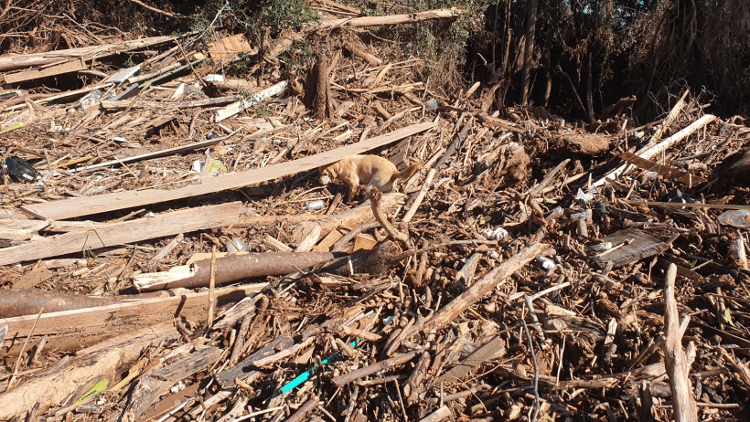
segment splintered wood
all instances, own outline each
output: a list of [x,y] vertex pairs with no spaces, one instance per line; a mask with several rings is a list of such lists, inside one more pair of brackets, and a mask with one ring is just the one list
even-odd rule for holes
[[252,55],[257,53],[257,50],[253,49],[248,42],[244,34],[238,34],[228,37],[226,37],[209,44],[208,49],[212,59],[219,61],[236,56],[243,53]]

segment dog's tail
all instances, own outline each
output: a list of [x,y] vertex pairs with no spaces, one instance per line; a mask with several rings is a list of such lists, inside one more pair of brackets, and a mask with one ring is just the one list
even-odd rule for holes
[[390,183],[391,182],[395,181],[397,179],[405,180],[409,178],[416,173],[419,168],[419,164],[412,164],[404,170],[398,173],[395,173],[391,179]]

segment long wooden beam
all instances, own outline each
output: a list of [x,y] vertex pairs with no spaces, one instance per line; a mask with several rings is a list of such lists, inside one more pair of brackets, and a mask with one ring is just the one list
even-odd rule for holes
[[428,20],[451,19],[456,19],[465,12],[457,8],[441,9],[431,10],[415,13],[396,15],[372,16],[348,18],[325,20],[320,23],[315,29],[328,29],[341,26],[344,27],[357,28],[377,26],[388,26],[419,22]]
[[29,205],[21,207],[23,211],[41,219],[66,219],[117,210],[137,207],[179,199],[197,196],[244,187],[314,169],[337,161],[351,154],[362,153],[424,131],[431,129],[437,123],[429,122],[410,126],[354,144],[344,146],[334,150],[275,165],[222,176],[205,180],[200,184],[173,190],[159,190],[129,191]]
[[133,40],[112,44],[107,44],[96,46],[91,46],[21,55],[6,55],[0,58],[0,72],[16,69],[47,65],[53,63],[57,63],[66,60],[80,59],[89,60],[95,56],[99,58],[115,53],[139,49],[175,40],[174,36],[158,36]]
[[6,265],[24,261],[30,261],[77,252],[115,246],[138,241],[162,237],[204,229],[231,225],[239,221],[242,208],[242,202],[234,202],[225,204],[187,209],[122,222],[102,224],[94,228],[75,231],[3,249],[0,255],[0,265]]
[[[26,337],[32,334],[32,340],[37,341],[44,336],[48,336],[47,346],[62,352],[75,351],[120,334],[137,331],[145,327],[171,321],[178,317],[185,317],[191,322],[205,322],[208,305],[208,290],[197,293],[189,293],[168,297],[155,297],[144,299],[136,297],[131,301],[89,308],[42,313],[35,327],[34,324],[37,319],[37,314],[0,319],[0,326],[6,325],[10,328],[4,342],[0,343],[0,347],[11,356],[17,354]],[[250,294],[261,291],[268,283],[255,283],[216,289],[217,304],[221,306],[235,303]]]

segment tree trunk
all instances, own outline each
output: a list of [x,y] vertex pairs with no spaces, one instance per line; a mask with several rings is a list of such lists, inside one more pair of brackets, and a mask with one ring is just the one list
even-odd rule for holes
[[554,35],[557,31],[560,15],[560,0],[554,0],[547,4],[546,12],[542,12],[551,17],[551,21],[552,27],[546,31],[544,44],[542,48],[542,65],[544,69],[545,81],[545,85],[544,96],[542,105],[546,108],[548,105],[552,90],[552,77],[554,73],[554,67],[552,63],[551,49],[554,41]]
[[506,5],[504,13],[504,33],[501,72],[503,80],[501,81],[502,85],[495,92],[495,103],[498,110],[502,112],[505,100],[505,95],[509,86],[508,70],[508,66],[510,54],[510,44],[511,46],[513,32],[510,24],[511,2],[510,0],[505,0]]
[[592,60],[592,53],[588,53],[587,74],[586,97],[587,114],[588,122],[593,122],[595,115],[594,116],[593,98],[593,83]]
[[530,75],[533,56],[535,34],[536,14],[538,6],[538,0],[530,0],[527,21],[527,26],[525,38],[524,56],[522,74],[522,87],[520,103],[522,105],[526,105],[528,101],[529,90],[530,86]]
[[330,60],[323,52],[319,52],[316,56],[316,63],[314,67],[314,72],[313,76],[314,80],[314,96],[312,104],[315,115],[319,119],[324,120],[330,117],[330,99],[329,70]]

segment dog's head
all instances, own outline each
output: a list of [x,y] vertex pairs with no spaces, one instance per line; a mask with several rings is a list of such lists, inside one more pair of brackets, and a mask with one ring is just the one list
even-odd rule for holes
[[332,164],[325,167],[321,167],[319,170],[320,172],[320,176],[319,180],[321,184],[325,185],[332,182],[336,178],[337,174],[337,163]]

